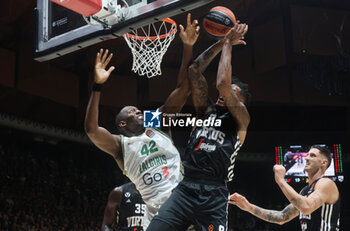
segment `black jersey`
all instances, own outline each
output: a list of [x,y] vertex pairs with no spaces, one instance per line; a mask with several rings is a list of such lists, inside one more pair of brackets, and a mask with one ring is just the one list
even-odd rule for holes
[[210,125],[198,127],[190,133],[190,138],[183,157],[184,175],[191,178],[203,180],[224,181],[224,180],[228,181],[232,180],[234,175],[233,170],[236,157],[241,145],[237,133],[237,124],[229,112],[221,112],[217,110],[209,111],[203,118],[203,121],[214,121],[218,119],[221,120],[221,126],[217,126],[213,123],[206,123]]
[[[338,201],[334,204],[324,204],[319,208],[309,215],[305,215],[300,212],[299,218],[301,226],[301,231],[339,231],[340,221],[340,195]],[[315,186],[319,179],[318,179],[310,185],[305,186],[301,191],[300,194],[307,197],[314,192]]]
[[117,215],[117,219],[118,225],[117,230],[124,231],[142,231],[143,218],[146,206],[143,201],[140,194],[136,190],[132,182],[122,185],[122,190],[123,194],[119,209]]

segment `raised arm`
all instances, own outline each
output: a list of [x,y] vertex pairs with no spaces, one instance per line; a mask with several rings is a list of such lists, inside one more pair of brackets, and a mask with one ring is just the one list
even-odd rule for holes
[[117,227],[118,226],[118,222],[116,219],[116,214],[119,209],[122,197],[122,187],[119,187],[114,189],[114,190],[110,192],[107,204],[105,208],[101,231],[111,231],[115,230],[112,227],[114,223]]
[[115,158],[117,162],[119,167],[123,170],[123,161],[121,151],[120,136],[111,134],[109,131],[99,125],[98,121],[99,119],[99,106],[101,90],[101,85],[105,83],[114,69],[113,65],[107,70],[105,69],[111,59],[113,55],[111,53],[108,57],[108,49],[104,53],[102,48],[97,54],[95,64],[94,85],[89,102],[87,108],[84,125],[86,133],[90,139],[98,148],[107,153],[111,155]]
[[[223,47],[225,40],[228,35],[226,35],[225,39],[218,41],[211,46],[200,55],[197,58],[189,68],[189,78],[191,87],[192,97],[193,103],[197,114],[197,118],[201,118],[206,112],[208,106],[207,102],[208,98],[208,88],[206,80],[203,74],[207,67],[218,54],[219,54]],[[239,21],[236,22],[239,24]]]
[[236,121],[238,126],[237,129],[237,134],[240,140],[241,144],[243,144],[246,136],[247,130],[250,120],[250,116],[244,102],[239,96],[239,90],[236,86],[232,86],[231,82],[232,76],[232,67],[231,63],[232,53],[232,45],[243,44],[246,43],[242,40],[248,28],[246,24],[236,24],[231,30],[224,40],[224,43],[218,69],[216,86],[219,92],[220,96],[224,99],[225,105],[228,109],[233,117]]
[[275,180],[278,185],[286,197],[290,202],[295,207],[305,215],[310,214],[316,210],[320,207],[325,203],[332,204],[338,200],[339,194],[338,190],[334,182],[329,179],[324,178],[319,180],[316,185],[314,192],[307,197],[303,196],[298,193],[288,184],[284,181],[286,170],[282,165],[275,165],[273,169],[275,174]]
[[235,193],[230,196],[230,200],[229,203],[235,205],[241,209],[248,212],[257,217],[268,222],[279,224],[281,225],[287,222],[288,222],[298,216],[299,212],[295,207],[291,204],[286,207],[281,211],[271,210],[264,209],[252,204],[243,196],[237,193]]
[[190,88],[188,78],[188,66],[192,63],[193,59],[192,47],[198,39],[199,33],[199,28],[197,20],[191,21],[191,15],[192,14],[188,13],[187,18],[187,22],[186,29],[180,24],[180,37],[183,43],[183,50],[182,61],[178,75],[177,80],[177,85],[175,90],[170,94],[165,103],[161,108],[163,113],[175,113],[180,112],[188,97],[190,93]]
[[201,118],[205,113],[207,109],[208,105],[207,103],[208,99],[208,86],[205,78],[202,74],[211,62],[221,50],[225,41],[221,40],[214,44],[202,53],[194,62],[188,69],[190,83],[191,87],[192,97],[193,103],[197,114],[197,118]]

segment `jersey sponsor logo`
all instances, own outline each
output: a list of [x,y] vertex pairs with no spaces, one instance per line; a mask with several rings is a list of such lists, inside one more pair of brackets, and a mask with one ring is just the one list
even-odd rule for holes
[[199,128],[196,134],[196,138],[204,137],[210,140],[212,140],[218,142],[219,144],[223,144],[226,134],[221,131],[214,129],[216,128],[208,127],[204,127],[200,129]]
[[142,176],[143,180],[146,185],[150,185],[154,182],[158,182],[162,180],[162,179],[166,179],[169,175],[170,173],[167,166],[165,166],[161,168],[161,173],[158,172],[154,173],[146,173]]
[[216,145],[206,144],[208,143],[203,143],[204,139],[205,138],[202,138],[199,143],[197,147],[196,149],[195,147],[195,151],[202,150],[208,152],[212,152],[216,150]]
[[167,160],[165,155],[160,155],[162,156],[157,156],[149,159],[143,162],[139,165],[139,173],[141,174],[145,171],[151,168],[156,167],[161,165],[165,165],[167,164]]
[[155,127],[159,128],[161,124],[160,121],[160,117],[161,113],[158,108],[157,110],[144,110],[143,113],[143,127],[146,128],[155,128]]

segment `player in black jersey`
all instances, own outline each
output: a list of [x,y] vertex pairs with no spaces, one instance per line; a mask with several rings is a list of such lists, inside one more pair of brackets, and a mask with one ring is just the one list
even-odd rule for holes
[[[203,120],[203,126],[197,124],[190,136],[189,142],[182,159],[184,168],[184,179],[173,191],[169,199],[161,208],[158,215],[154,217],[147,231],[182,230],[181,225],[188,223],[193,223],[198,231],[227,231],[227,205],[229,193],[225,183],[233,178],[233,170],[237,153],[245,139],[250,117],[245,105],[248,100],[247,86],[238,81],[231,85],[231,51],[233,45],[246,44],[243,40],[248,28],[246,24],[237,23],[230,31],[223,40],[217,42],[196,59],[189,69],[189,77],[191,85],[193,102],[197,113],[197,118]],[[210,62],[222,50],[217,76],[217,86],[220,96],[216,103],[215,108],[209,108],[207,104],[208,98],[208,91],[206,81],[202,74]]]
[[230,203],[236,205],[243,210],[247,211],[263,220],[274,223],[281,224],[288,222],[299,215],[300,222],[302,231],[339,231],[340,203],[340,198],[338,189],[335,183],[328,178],[324,178],[324,174],[331,162],[331,153],[325,148],[317,146],[312,146],[305,158],[306,161],[305,170],[308,174],[309,180],[309,184],[301,190],[300,195],[290,186],[285,182],[284,178],[286,170],[282,165],[274,165],[275,180],[284,194],[291,203],[281,211],[269,210],[263,209],[253,204],[249,203],[247,199],[241,195],[237,193],[230,196]]
[[105,208],[103,221],[101,231],[143,231],[142,226],[143,218],[145,210],[145,205],[140,195],[132,182],[128,183],[114,189],[110,192],[107,205]]

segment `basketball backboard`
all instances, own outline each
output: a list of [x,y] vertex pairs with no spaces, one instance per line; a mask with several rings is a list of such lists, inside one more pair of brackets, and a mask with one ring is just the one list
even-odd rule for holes
[[50,60],[100,42],[104,40],[115,39],[132,30],[146,25],[152,22],[183,13],[199,7],[211,2],[215,0],[108,0],[114,1],[123,8],[128,5],[128,13],[123,19],[116,23],[107,27],[100,24],[93,26],[89,25],[85,18],[81,15],[64,7],[52,2],[49,0],[37,0],[37,7],[34,14],[37,27],[36,34],[36,46],[34,52],[34,58],[39,61],[43,61]]

